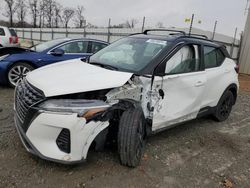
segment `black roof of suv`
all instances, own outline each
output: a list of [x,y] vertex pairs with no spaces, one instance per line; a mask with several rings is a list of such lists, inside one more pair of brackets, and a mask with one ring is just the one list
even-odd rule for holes
[[[207,36],[203,35],[193,34],[187,34],[183,31],[164,29],[153,29],[149,30],[146,30],[142,33],[138,33],[130,35],[129,37],[134,38],[152,39],[161,40],[167,41],[171,43],[161,54],[145,67],[142,71],[136,73],[139,74],[144,74],[142,75],[148,74],[152,74],[152,72],[162,61],[167,59],[167,54],[172,53],[170,52],[174,50],[174,48],[180,44],[185,44],[192,43],[200,45],[209,46],[216,48],[220,48],[223,53],[226,57],[231,58],[224,44],[213,41],[208,39]],[[148,32],[159,32],[157,31],[162,32],[170,32],[170,33],[166,35],[162,34],[151,34]]]

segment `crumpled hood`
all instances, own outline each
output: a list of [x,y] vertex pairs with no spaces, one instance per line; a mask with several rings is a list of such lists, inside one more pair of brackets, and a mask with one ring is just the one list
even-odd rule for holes
[[83,62],[79,59],[75,59],[58,63],[40,68],[33,71],[27,75],[27,81],[35,87],[41,90],[45,95],[47,97],[69,94],[98,90],[119,87],[124,85],[131,77],[133,73],[128,73],[110,70],[106,69],[93,65]]

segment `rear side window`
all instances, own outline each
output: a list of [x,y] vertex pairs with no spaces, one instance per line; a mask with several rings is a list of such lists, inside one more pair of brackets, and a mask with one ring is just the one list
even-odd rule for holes
[[204,59],[205,69],[217,67],[221,65],[225,58],[224,54],[223,54],[219,48],[210,47],[206,46],[204,46]]
[[91,52],[89,53],[95,53],[104,48],[108,45],[107,44],[96,42],[92,42],[91,48]]
[[5,36],[5,32],[3,28],[0,28],[0,36]]
[[76,41],[74,42],[68,43],[60,47],[59,48],[63,50],[64,50],[65,53],[72,54],[87,53],[88,43],[88,41]]
[[183,47],[174,55],[167,61],[165,72],[167,74],[175,74],[188,73],[195,72],[200,70],[200,63],[199,50],[199,46],[195,45],[187,45]]
[[9,29],[11,36],[16,37],[17,37],[17,35],[14,29]]

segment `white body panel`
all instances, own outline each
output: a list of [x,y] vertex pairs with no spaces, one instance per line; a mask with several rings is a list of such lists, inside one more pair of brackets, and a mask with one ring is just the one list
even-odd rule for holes
[[184,74],[170,75],[162,78],[156,77],[154,84],[160,86],[164,92],[164,98],[159,98],[159,103],[154,105],[155,107],[154,115],[153,120],[153,131],[181,122],[189,120],[195,118],[199,112],[203,97],[204,87],[206,83],[206,76],[203,70],[200,72],[188,73]]
[[31,72],[27,75],[27,81],[37,88],[44,92],[46,97],[54,96],[66,94],[78,93],[82,92],[99,90],[103,89],[119,87],[125,84],[129,79],[132,75],[132,73],[128,73],[110,70],[106,69],[93,65],[83,62],[79,59],[72,60],[66,61],[52,65],[46,66],[35,70]]
[[206,76],[207,80],[205,87],[204,96],[203,94],[201,108],[206,107],[212,107],[216,106],[220,98],[227,87],[231,84],[236,84],[239,88],[238,75],[234,69],[235,65],[235,63],[233,60],[226,58],[223,64],[219,67],[207,69],[205,71]]
[[[86,159],[88,150],[91,144],[97,135],[110,124],[107,122],[90,122],[86,125],[86,120],[83,118],[77,118],[77,114],[66,114],[43,112],[32,122],[26,134],[29,140],[38,151],[44,156],[61,161],[65,161],[70,162],[78,161]],[[56,140],[58,136],[63,128],[69,129],[71,134],[71,152],[68,154],[61,151],[56,144]]]

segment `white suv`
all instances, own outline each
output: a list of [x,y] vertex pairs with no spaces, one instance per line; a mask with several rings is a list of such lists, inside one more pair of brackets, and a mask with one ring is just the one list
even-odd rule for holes
[[224,46],[202,38],[189,36],[184,33],[175,31],[166,36],[150,34],[148,30],[143,33],[133,35],[115,42],[92,56],[88,61],[84,62],[80,59],[67,61],[38,69],[32,72],[22,81],[17,85],[15,93],[15,124],[22,141],[28,151],[44,159],[67,164],[80,162],[86,159],[88,151],[91,145],[98,149],[103,147],[108,140],[116,141],[121,164],[132,167],[137,166],[140,162],[143,152],[146,137],[154,133],[170,128],[175,125],[206,115],[212,114],[217,121],[225,121],[229,116],[232,108],[236,101],[238,89],[238,82],[237,65],[229,56]]
[[14,29],[11,29],[6,27],[0,26],[0,47],[18,47],[19,45],[18,41],[18,37]]

